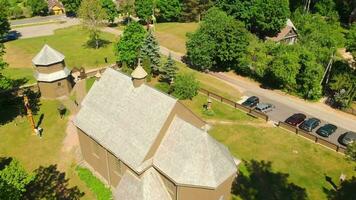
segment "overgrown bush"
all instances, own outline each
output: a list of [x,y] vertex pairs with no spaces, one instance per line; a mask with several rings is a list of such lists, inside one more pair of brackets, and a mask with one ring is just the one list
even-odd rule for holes
[[182,75],[177,75],[173,85],[173,95],[179,99],[183,99],[181,100],[187,99],[191,99],[198,94],[199,84],[199,82],[198,82],[193,74],[180,74]]

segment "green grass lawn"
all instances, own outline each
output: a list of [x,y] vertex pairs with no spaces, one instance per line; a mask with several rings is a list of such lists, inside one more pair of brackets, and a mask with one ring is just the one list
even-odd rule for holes
[[94,199],[93,195],[90,191],[80,179],[75,171],[74,159],[68,155],[61,152],[62,143],[65,136],[65,130],[68,119],[68,115],[64,119],[60,119],[57,109],[59,102],[52,100],[42,100],[40,110],[34,118],[36,123],[37,123],[41,114],[44,114],[42,122],[40,126],[43,128],[43,138],[33,135],[28,121],[26,117],[19,117],[7,124],[0,126],[0,135],[1,139],[0,146],[0,157],[12,157],[18,159],[21,163],[29,172],[41,166],[45,166],[46,167],[52,164],[57,164],[59,169],[60,170],[66,172],[66,178],[69,178],[69,184],[72,186],[78,186],[81,191],[85,193],[84,199]]
[[[331,185],[325,181],[325,176],[330,176],[336,184],[339,184],[339,177],[341,173],[346,174],[348,179],[356,175],[354,169],[355,165],[346,161],[342,155],[311,142],[303,138],[279,128],[271,126],[260,120],[254,119],[245,114],[217,101],[213,101],[212,108],[215,114],[214,116],[208,116],[203,113],[202,105],[206,103],[206,96],[198,95],[191,101],[182,101],[186,106],[205,120],[226,121],[230,120],[233,123],[215,123],[209,133],[215,138],[227,146],[235,157],[248,161],[254,160],[261,161],[271,161],[273,172],[279,172],[289,174],[288,181],[306,189],[309,199],[321,200],[326,198],[322,188],[331,189]],[[243,164],[241,167],[243,174],[247,174],[246,168]],[[271,180],[266,180],[267,183]]]
[[190,32],[194,32],[198,27],[198,23],[157,23],[155,27],[155,35],[160,45],[168,48],[176,52],[185,53],[186,53],[186,50],[185,43],[187,39],[186,34]]
[[107,33],[102,33],[101,38],[108,42],[105,47],[97,49],[87,47],[86,43],[88,39],[88,33],[78,26],[74,26],[66,29],[60,29],[55,32],[55,35],[40,37],[17,40],[5,43],[6,49],[6,53],[4,57],[5,61],[8,63],[10,68],[32,68],[32,58],[40,51],[44,44],[47,44],[62,53],[66,56],[65,62],[69,68],[78,67],[84,67],[88,69],[106,66],[104,58],[107,57],[109,63],[114,63],[115,59],[113,47],[117,39],[114,35]]
[[23,79],[23,78],[27,80],[27,83],[25,84],[31,84],[36,83],[36,81],[33,75],[33,71],[34,72],[32,68],[6,68],[3,70],[1,70],[1,74],[2,72],[4,76],[5,76],[12,79]]

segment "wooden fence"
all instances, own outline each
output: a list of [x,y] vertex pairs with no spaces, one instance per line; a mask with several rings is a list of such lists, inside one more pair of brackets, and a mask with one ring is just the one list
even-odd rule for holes
[[220,102],[228,105],[234,108],[244,112],[254,117],[264,119],[262,120],[268,121],[269,119],[268,115],[265,114],[265,113],[254,110],[250,108],[237,103],[229,99],[223,97],[215,93],[214,93],[202,88],[200,88],[199,91],[200,93],[205,95],[212,99],[214,99]]
[[278,124],[279,127],[294,133],[310,140],[323,146],[344,154],[346,149],[345,147],[332,143],[320,137],[314,135],[310,133],[293,126],[290,125],[284,122],[281,122],[281,120]]

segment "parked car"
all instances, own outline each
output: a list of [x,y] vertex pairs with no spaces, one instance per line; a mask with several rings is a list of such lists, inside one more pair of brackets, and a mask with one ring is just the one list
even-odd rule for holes
[[275,107],[275,106],[269,103],[258,103],[255,109],[255,110],[265,113],[272,111]]
[[346,146],[354,142],[356,142],[356,133],[351,131],[350,131],[348,132],[347,132],[343,134],[339,137],[339,142],[344,145]]
[[336,131],[337,128],[338,127],[332,124],[325,124],[325,125],[319,128],[319,129],[315,132],[321,136],[325,137],[329,137],[331,135]]
[[285,122],[293,126],[296,126],[301,123],[306,119],[306,115],[305,115],[301,113],[297,113],[295,114],[294,114],[285,120]]
[[256,106],[259,102],[259,98],[255,96],[252,96],[250,97],[245,101],[241,104],[244,106],[249,107],[251,108]]
[[309,118],[309,119],[305,121],[299,125],[299,128],[305,131],[310,132],[318,126],[319,126],[319,125],[321,121],[319,119],[315,118]]
[[6,35],[0,38],[0,42],[5,42],[18,39],[19,35],[19,33],[15,31],[12,31],[10,32]]

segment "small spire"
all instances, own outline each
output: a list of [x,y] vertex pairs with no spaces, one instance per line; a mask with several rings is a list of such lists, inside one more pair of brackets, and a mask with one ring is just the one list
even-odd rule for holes
[[146,71],[145,71],[141,65],[140,60],[139,58],[138,65],[135,69],[131,74],[131,77],[134,79],[143,79],[148,75]]

